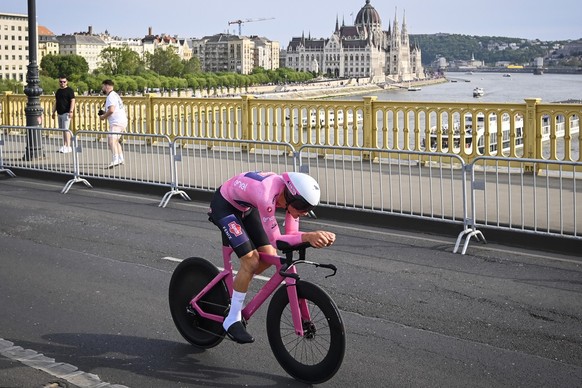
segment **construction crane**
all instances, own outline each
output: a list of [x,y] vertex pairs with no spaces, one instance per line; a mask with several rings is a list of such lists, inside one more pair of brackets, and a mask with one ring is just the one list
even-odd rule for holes
[[238,24],[238,35],[241,36],[242,34],[241,29],[241,25],[245,23],[269,20],[276,19],[273,17],[270,17],[266,18],[258,18],[244,19],[240,19],[227,22],[229,26],[233,24]]

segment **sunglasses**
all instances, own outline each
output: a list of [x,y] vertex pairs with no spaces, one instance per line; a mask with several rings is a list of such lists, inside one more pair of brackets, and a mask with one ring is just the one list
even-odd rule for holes
[[301,212],[306,212],[310,211],[315,208],[313,206],[303,199],[297,198],[294,199],[287,204],[293,207],[293,208]]
[[59,83],[64,84],[62,83],[67,83],[67,81],[59,81]]

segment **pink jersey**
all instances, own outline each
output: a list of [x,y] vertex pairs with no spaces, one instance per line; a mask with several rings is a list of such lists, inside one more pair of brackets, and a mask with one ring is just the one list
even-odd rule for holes
[[270,172],[247,172],[233,177],[224,183],[220,190],[221,195],[231,204],[236,208],[242,211],[246,211],[252,208],[256,208],[259,212],[262,224],[271,244],[276,247],[276,241],[284,241],[292,245],[297,245],[302,242],[301,238],[302,232],[299,231],[299,218],[295,219],[287,211],[285,221],[285,235],[281,234],[275,214],[277,199],[283,191],[285,187],[285,183],[283,179],[280,175]]

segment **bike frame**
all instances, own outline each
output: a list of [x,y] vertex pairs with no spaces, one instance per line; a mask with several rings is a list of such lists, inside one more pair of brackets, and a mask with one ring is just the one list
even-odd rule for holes
[[[299,300],[296,287],[297,281],[295,277],[291,276],[287,277],[283,276],[279,273],[286,259],[284,257],[274,256],[259,252],[260,260],[275,266],[276,270],[274,274],[260,289],[243,309],[242,314],[243,318],[248,321],[267,299],[284,282],[288,295],[289,301],[295,332],[299,336],[303,336],[304,332],[302,322],[310,319],[310,313],[307,304],[305,300]],[[198,301],[211,289],[223,279],[232,298],[233,284],[234,279],[232,262],[231,258],[234,251],[230,246],[223,246],[222,250],[224,265],[224,269],[202,290],[191,300],[190,305],[201,317],[218,322],[223,322],[225,317],[219,315],[207,313],[199,306]],[[286,271],[287,274],[294,275],[298,275],[295,266],[290,266]]]

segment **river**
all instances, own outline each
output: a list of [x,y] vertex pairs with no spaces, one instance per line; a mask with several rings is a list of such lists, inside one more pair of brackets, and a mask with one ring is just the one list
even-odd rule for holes
[[[455,81],[440,84],[424,86],[418,91],[409,91],[405,89],[381,91],[374,93],[369,92],[364,95],[376,95],[379,100],[406,101],[461,102],[522,103],[527,98],[541,98],[543,102],[556,102],[570,100],[582,100],[582,75],[562,74],[553,74],[535,75],[527,73],[511,73],[511,77],[504,77],[502,73],[478,73],[468,74],[461,72],[450,72],[445,74],[448,80]],[[475,87],[480,87],[484,89],[485,95],[479,98],[474,98],[472,92]],[[359,97],[350,96],[331,98],[335,100],[349,100]]]
[[[562,102],[570,100],[582,101],[582,75],[562,74],[551,74],[537,75],[526,73],[513,73],[508,77],[501,73],[480,73],[476,72],[471,74],[460,72],[451,72],[444,75],[452,82],[423,86],[417,91],[409,91],[405,89],[387,90],[373,93],[369,92],[363,95],[370,96],[377,96],[379,101],[451,102],[523,103],[525,98],[540,98],[544,102]],[[579,154],[578,134],[574,136],[571,146],[571,152],[574,160],[578,160]],[[477,98],[473,97],[473,91],[474,87],[482,87],[485,92],[484,96]],[[561,159],[564,153],[563,139],[558,139],[558,154]],[[349,96],[335,97],[329,98],[335,100],[351,100],[361,98],[361,96]],[[545,142],[543,146],[543,157],[549,157],[549,143]]]

